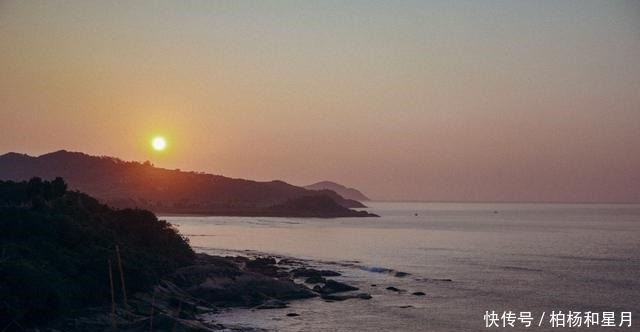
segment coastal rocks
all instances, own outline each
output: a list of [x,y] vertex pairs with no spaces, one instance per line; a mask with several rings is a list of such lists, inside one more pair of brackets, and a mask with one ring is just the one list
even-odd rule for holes
[[358,293],[356,294],[343,294],[339,295],[335,294],[323,294],[321,297],[322,299],[330,301],[343,301],[349,299],[361,299],[368,300],[372,298],[371,294],[365,293]]
[[362,269],[369,272],[378,273],[389,273],[393,271],[393,270],[387,268],[381,267],[363,267]]
[[[225,327],[203,319],[201,314],[216,312],[222,308],[235,307],[242,307],[262,310],[287,308],[290,300],[301,299],[320,296],[325,302],[335,302],[353,299],[368,300],[372,298],[370,294],[357,292],[358,288],[338,281],[325,278],[341,275],[337,271],[314,269],[294,261],[286,262],[289,266],[282,265],[273,257],[261,257],[253,259],[245,257],[225,257],[196,254],[196,264],[177,269],[159,282],[150,292],[133,294],[128,301],[129,310],[122,310],[119,302],[116,322],[118,331],[125,332],[149,331],[151,326],[157,331],[174,331],[203,332],[219,331]],[[109,307],[104,307],[94,313],[88,312],[73,320],[69,320],[69,324],[77,324],[78,328],[70,328],[66,325],[60,325],[60,330],[72,332],[109,330],[112,323]],[[305,278],[306,283],[315,283],[313,290],[306,286],[293,281],[293,278]],[[292,312],[284,314],[288,317],[296,317],[299,313]],[[290,271],[291,266],[297,267]]]
[[324,283],[327,281],[324,277],[318,276],[314,276],[307,278],[305,281],[305,283],[309,284],[313,284]]
[[285,275],[284,273],[280,273],[280,269],[276,266],[276,262],[275,258],[271,257],[259,257],[255,259],[247,261],[245,264],[247,270],[267,276],[276,277]]
[[297,260],[292,259],[288,258],[281,258],[277,263],[278,265],[291,266],[299,266],[303,264],[303,263]]
[[321,294],[330,294],[358,290],[358,288],[339,282],[332,280],[328,280],[322,287],[318,285],[313,288],[313,290]]
[[273,257],[258,257],[256,258],[248,261],[247,264],[248,267],[255,266],[266,266],[278,264],[275,258]]
[[[110,330],[114,322],[120,332],[148,331],[152,329],[158,331],[210,332],[222,330],[223,326],[199,320],[199,314],[216,312],[218,308],[239,306],[257,309],[277,309],[286,308],[289,300],[314,297],[319,296],[305,286],[291,280],[287,271],[277,265],[273,257],[261,257],[254,259],[243,257],[222,257],[197,254],[196,264],[179,268],[159,282],[150,292],[135,294],[128,300],[128,310],[122,310],[119,304],[116,315],[113,319],[110,314],[110,307],[98,308],[94,311],[87,311],[59,325],[60,330],[74,332]],[[287,277],[277,277],[284,273]]]
[[261,305],[271,300],[287,300],[307,298],[317,296],[309,288],[298,284],[287,278],[276,278],[274,274],[278,274],[274,258],[262,258],[241,262],[236,262],[226,258],[211,256],[199,255],[199,264],[178,269],[166,279],[176,285],[191,296],[196,297],[214,305],[222,307],[239,306],[252,307]]
[[138,293],[134,294],[133,298],[129,300],[128,304],[132,312],[145,316],[149,315],[153,312],[164,312],[168,313],[175,312],[179,313],[180,318],[187,318],[191,319],[201,312],[214,310],[212,304],[207,302],[201,298],[195,297],[190,294],[170,281],[166,280],[162,280],[156,285],[151,293]]
[[[398,293],[406,293],[407,291],[408,290],[398,288],[393,286],[390,286],[385,288],[386,290]],[[412,292],[411,295],[418,296],[423,296],[427,295],[423,292],[421,291],[415,291],[417,292]]]
[[325,277],[340,276],[341,274],[335,271],[327,270],[318,270],[310,268],[297,268],[290,271],[290,272],[293,278],[306,277]]
[[270,278],[263,275],[248,272],[234,277],[216,276],[210,276],[201,283],[195,284],[185,289],[191,294],[196,295],[218,306],[252,306],[259,305],[270,299],[286,300],[295,299],[307,298],[315,296],[308,288],[297,284],[289,280],[285,280]]
[[410,273],[401,271],[397,271],[393,269],[382,267],[372,266],[374,267],[361,266],[360,268],[365,271],[376,273],[387,274],[395,276],[393,277],[403,278],[410,275]]
[[414,280],[421,282],[453,282],[453,280],[448,278],[415,278]]
[[390,287],[386,287],[386,291],[387,290],[395,292],[406,292],[406,290],[400,289],[393,286],[388,286]]

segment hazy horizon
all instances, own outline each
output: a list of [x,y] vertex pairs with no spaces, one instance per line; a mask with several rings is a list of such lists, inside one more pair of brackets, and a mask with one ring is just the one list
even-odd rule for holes
[[[139,161],[149,160],[159,167],[197,171],[264,181],[278,179],[301,186],[328,179],[355,188],[379,200],[504,202],[640,202],[640,66],[640,1],[493,1],[305,2],[273,1],[101,2],[70,1],[61,3],[2,1],[0,9],[0,154],[15,152],[39,155],[63,149]],[[148,145],[153,135],[163,135],[168,141],[167,151],[155,152]]]

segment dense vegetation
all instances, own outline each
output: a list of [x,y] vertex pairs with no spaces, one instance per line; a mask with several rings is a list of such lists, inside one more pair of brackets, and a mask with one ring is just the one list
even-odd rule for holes
[[41,324],[81,307],[110,303],[108,261],[113,262],[114,282],[118,297],[120,288],[115,246],[119,246],[127,291],[131,293],[147,289],[163,275],[178,267],[192,263],[194,255],[186,240],[168,223],[158,219],[149,211],[132,209],[114,210],[83,193],[68,191],[65,183],[60,177],[50,182],[35,178],[27,182],[0,181],[0,329],[13,321],[28,325]]

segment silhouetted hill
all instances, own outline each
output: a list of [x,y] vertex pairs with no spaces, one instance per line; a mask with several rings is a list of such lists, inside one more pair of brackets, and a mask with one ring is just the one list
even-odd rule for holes
[[36,157],[15,153],[10,153],[0,156],[0,179],[17,181],[26,180],[35,176],[45,179],[63,177],[71,189],[85,192],[112,206],[120,208],[134,207],[148,209],[157,213],[191,213],[217,215],[273,215],[272,206],[281,205],[293,199],[309,196],[328,196],[342,207],[365,207],[360,202],[344,198],[331,190],[312,191],[280,181],[262,182],[230,178],[218,175],[158,168],[147,162],[124,161],[114,157],[92,156],[82,153],[62,150]]
[[[75,309],[107,303],[110,298],[108,261],[112,262],[115,272],[118,260],[116,245],[119,251],[127,288],[131,293],[147,290],[163,276],[182,266],[193,264],[195,255],[188,243],[171,224],[158,219],[149,211],[132,209],[114,210],[83,193],[68,191],[65,183],[60,177],[50,182],[35,178],[27,182],[0,181],[0,326],[7,330],[9,321],[32,325],[41,324]],[[119,279],[114,280],[119,287]],[[14,330],[27,331],[21,328]]]
[[305,196],[290,200],[282,204],[275,205],[269,209],[277,214],[293,217],[307,217],[322,216],[327,218],[338,217],[365,217],[378,216],[364,211],[357,211],[346,208],[337,204],[334,200],[327,196]]
[[358,201],[369,201],[370,199],[357,189],[347,187],[337,183],[329,181],[322,181],[310,185],[304,186],[305,189],[314,190],[330,190],[335,192],[345,198]]
[[[300,272],[321,273],[308,267],[305,263],[288,259],[277,262],[274,257],[224,257],[195,254],[188,242],[171,224],[159,219],[150,211],[137,209],[115,210],[80,192],[67,190],[67,185],[61,177],[48,182],[33,177],[28,182],[0,181],[0,327],[2,332],[71,331],[179,331],[206,332],[227,330],[222,325],[197,317],[204,312],[214,312],[227,307],[279,307],[287,301],[327,295],[341,291],[324,288],[316,291],[292,279],[301,277]],[[288,213],[293,210],[304,216],[319,210],[326,214],[338,213],[367,214],[343,208],[328,196],[305,196],[274,207]],[[341,275],[334,271],[323,270],[323,276]],[[335,285],[350,286],[331,280],[326,281]]]

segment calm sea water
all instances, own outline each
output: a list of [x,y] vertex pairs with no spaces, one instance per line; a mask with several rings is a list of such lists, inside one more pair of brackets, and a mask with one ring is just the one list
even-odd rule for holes
[[[184,217],[168,216],[163,218],[177,225],[199,251],[218,253],[245,254],[266,253],[308,259],[311,264],[340,271],[345,275],[339,279],[355,285],[372,294],[374,299],[328,303],[318,299],[293,302],[290,308],[273,310],[233,309],[212,318],[230,326],[278,331],[464,331],[486,330],[485,311],[532,312],[535,326],[526,330],[543,331],[553,330],[548,318],[552,311],[615,312],[616,321],[622,311],[632,312],[633,328],[606,328],[606,331],[632,331],[640,325],[640,205],[486,204],[391,203],[375,202],[369,204],[371,210],[382,218],[314,219],[236,217]],[[402,278],[384,272],[382,268],[411,273]],[[385,290],[390,285],[407,291],[400,293]],[[604,328],[583,328],[571,330],[599,331]],[[418,297],[410,293],[423,291],[427,296]],[[517,321],[513,330],[525,330]],[[289,312],[299,313],[298,317],[286,317]],[[542,327],[537,326],[543,313]]]

